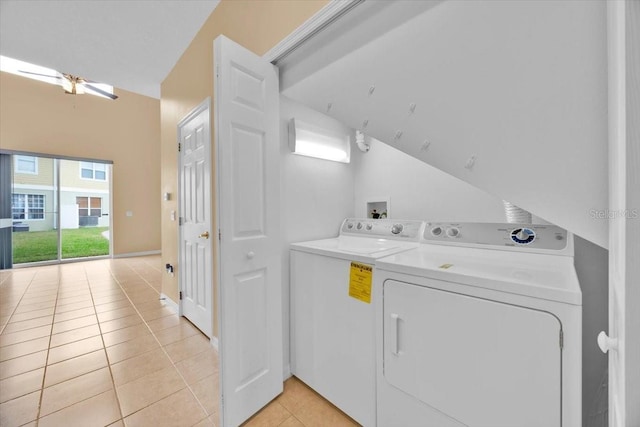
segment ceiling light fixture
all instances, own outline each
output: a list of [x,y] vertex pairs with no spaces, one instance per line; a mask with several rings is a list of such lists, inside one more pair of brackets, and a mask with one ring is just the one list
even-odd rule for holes
[[0,55],[0,70],[9,73],[33,79],[44,82],[61,86],[67,94],[89,94],[114,100],[118,98],[113,92],[113,86],[88,80],[74,75],[59,72],[55,70]]

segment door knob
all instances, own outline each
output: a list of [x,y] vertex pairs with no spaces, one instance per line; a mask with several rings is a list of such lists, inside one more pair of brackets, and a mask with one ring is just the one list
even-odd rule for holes
[[597,342],[599,347],[604,354],[611,350],[613,351],[617,351],[618,345],[618,340],[614,338],[610,338],[604,331],[601,331],[597,338]]
[[199,235],[198,237],[206,239],[209,239],[209,233],[210,232],[206,231],[205,232]]
[[247,256],[248,259],[253,259],[255,255],[256,254],[252,251],[249,251],[246,256]]

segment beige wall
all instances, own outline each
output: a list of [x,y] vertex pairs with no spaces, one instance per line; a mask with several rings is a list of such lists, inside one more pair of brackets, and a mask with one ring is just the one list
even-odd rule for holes
[[[177,124],[190,111],[208,97],[213,98],[213,40],[221,33],[259,55],[264,54],[325,5],[327,0],[282,1],[266,0],[261,1],[241,0],[223,0],[213,12],[162,85],[161,90],[161,192],[177,193]],[[178,222],[170,220],[171,210],[178,210],[177,199],[175,196],[171,201],[162,202],[162,245],[163,261],[178,266]],[[178,301],[178,273],[173,277],[164,274],[162,288],[164,293],[174,301]],[[212,114],[211,120],[212,126],[214,121]]]
[[[5,73],[0,73],[0,149],[31,152],[65,156],[109,160],[113,161],[113,232],[114,254],[148,251],[160,249],[160,154],[158,145],[160,138],[160,104],[158,100],[117,89],[118,100],[112,101],[89,95],[75,96],[65,95],[60,87]],[[128,210],[133,212],[133,217],[125,217]]]

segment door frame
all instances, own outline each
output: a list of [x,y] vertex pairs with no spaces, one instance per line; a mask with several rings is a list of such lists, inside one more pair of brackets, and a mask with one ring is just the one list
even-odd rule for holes
[[[179,296],[182,291],[184,284],[182,278],[183,256],[182,246],[183,230],[182,225],[181,198],[183,197],[182,188],[181,170],[182,166],[182,155],[178,145],[181,143],[181,132],[185,125],[195,117],[204,111],[208,111],[209,115],[209,154],[213,153],[211,130],[211,97],[207,97],[182,118],[177,124],[176,147],[178,151],[177,160],[177,181],[176,200],[177,204],[176,213],[176,219],[178,222],[178,270],[177,275]],[[216,310],[214,304],[216,300],[215,293],[215,284],[218,273],[212,272],[212,279],[211,306],[215,313],[212,313],[212,320],[216,317],[219,310]],[[218,342],[213,323],[212,326],[212,333],[210,339],[211,344],[217,349]],[[183,317],[183,308],[182,299],[178,296],[178,315]],[[216,239],[212,238],[208,240],[211,247],[212,255],[217,252],[213,241]],[[214,262],[216,256],[214,255],[211,260],[213,266],[212,271],[217,266]],[[210,157],[209,169],[211,173],[212,160]],[[212,181],[210,189],[214,189]],[[213,218],[211,226],[216,222]],[[211,197],[212,201],[217,199]],[[209,175],[213,177],[213,172]]]
[[[639,43],[635,41],[640,33],[640,7],[632,0],[607,1],[608,82],[609,98],[609,210],[614,213],[609,221],[609,336],[614,341],[608,353],[609,365],[609,426],[614,427],[640,424],[640,407],[633,404],[640,399],[640,313],[631,306],[640,299],[640,266],[636,261],[640,253],[638,242],[640,238],[640,221],[638,209],[640,196],[630,189],[639,187],[640,176],[637,171],[640,166],[640,155],[636,146],[640,132],[640,104],[637,94],[640,90],[637,76],[640,71],[640,56],[637,52]],[[624,377],[616,378],[619,370]],[[621,391],[618,396],[613,390]]]

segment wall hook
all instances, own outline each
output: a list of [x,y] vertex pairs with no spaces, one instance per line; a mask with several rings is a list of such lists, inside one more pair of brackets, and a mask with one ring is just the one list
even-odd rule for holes
[[470,170],[473,168],[476,161],[476,157],[475,156],[471,156],[467,161],[464,167],[469,170]]
[[375,85],[371,85],[373,86],[370,86],[369,90],[368,92],[370,97],[373,94],[376,88]]
[[327,106],[327,113],[329,113],[332,108],[332,103],[328,103]]
[[394,136],[395,141],[396,140],[399,140],[401,137],[403,133],[402,130],[397,130]]
[[424,152],[428,151],[429,148],[431,144],[432,143],[426,140],[425,140],[422,145],[420,149],[423,153]]
[[416,104],[415,103],[411,103],[409,107],[409,114],[413,114],[414,113],[416,108]]
[[362,128],[364,129],[368,126],[369,120],[367,119],[365,119],[362,124]]

